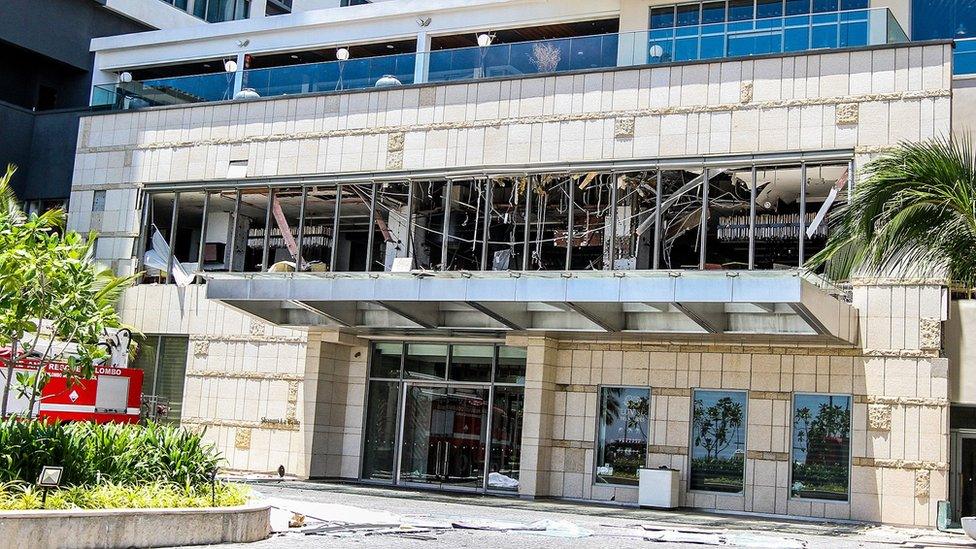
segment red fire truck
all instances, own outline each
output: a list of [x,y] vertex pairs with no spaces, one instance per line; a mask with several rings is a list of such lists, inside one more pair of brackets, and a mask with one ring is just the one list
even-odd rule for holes
[[[43,389],[39,403],[35,401],[35,407],[31,415],[43,419],[67,421],[89,421],[99,423],[137,423],[140,418],[143,371],[139,369],[124,368],[107,364],[95,366],[95,378],[88,380],[79,380],[69,387],[66,379],[61,373],[66,365],[62,363],[51,363],[46,367],[51,379]],[[8,402],[8,412],[24,415],[29,405],[29,399],[18,397],[12,390]],[[38,367],[39,361],[35,358],[27,358],[20,361],[14,372],[29,373]],[[6,360],[10,353],[10,349],[0,349],[0,359]]]

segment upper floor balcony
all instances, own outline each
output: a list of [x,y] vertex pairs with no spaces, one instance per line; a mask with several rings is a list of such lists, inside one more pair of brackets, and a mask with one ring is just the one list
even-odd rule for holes
[[380,50],[369,45],[316,49],[314,57],[330,60],[308,63],[306,52],[245,56],[243,64],[232,60],[216,60],[206,65],[211,73],[159,78],[132,78],[132,73],[121,73],[118,84],[95,86],[92,105],[119,109],[334,92],[376,87],[458,81],[681,62],[700,62],[732,57],[761,56],[836,48],[848,48],[906,42],[907,36],[887,8],[863,9],[794,14],[753,13],[748,17],[723,9],[721,17],[710,15],[704,5],[697,8],[694,18],[673,7],[668,17],[652,12],[649,31],[587,34],[539,40],[526,40],[531,33],[510,33],[503,44],[488,32],[477,36],[478,46],[448,47],[452,44],[470,40],[439,40],[440,48],[416,52],[413,43],[391,43],[385,47],[406,52],[377,56]]

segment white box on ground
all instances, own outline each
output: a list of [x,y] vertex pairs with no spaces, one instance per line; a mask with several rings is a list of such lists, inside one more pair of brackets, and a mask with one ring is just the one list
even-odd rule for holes
[[647,469],[641,468],[639,472],[638,504],[642,507],[671,508],[677,507],[679,503],[679,493],[680,471],[672,469]]

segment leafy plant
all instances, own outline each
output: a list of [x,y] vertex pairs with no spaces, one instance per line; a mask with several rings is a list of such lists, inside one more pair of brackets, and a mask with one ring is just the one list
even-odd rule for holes
[[111,482],[120,484],[162,482],[189,487],[207,485],[212,471],[221,464],[222,458],[213,445],[203,442],[201,435],[190,432],[182,428],[150,423],[146,425],[75,423],[50,423],[9,419],[0,423],[0,482],[33,482],[44,465],[64,466],[62,486],[80,486]]
[[809,267],[825,266],[829,277],[841,280],[858,273],[924,277],[940,276],[966,288],[976,287],[976,222],[976,164],[972,142],[967,138],[942,138],[915,143],[903,143],[867,164],[862,178],[854,189],[848,202],[832,220],[831,235],[825,248],[809,260]]
[[[0,347],[10,347],[4,370],[0,370],[4,388],[0,397],[0,418],[7,417],[9,397],[12,390],[29,399],[28,411],[32,410],[40,392],[50,378],[47,368],[54,362],[66,363],[62,373],[69,387],[79,380],[93,378],[95,364],[108,355],[101,345],[108,329],[121,327],[115,305],[132,277],[116,277],[112,272],[94,261],[95,233],[84,236],[64,229],[65,215],[62,210],[52,210],[39,214],[25,214],[18,206],[9,184],[16,169],[11,165],[0,179]],[[34,360],[38,368],[31,372],[14,374],[14,367],[26,358]],[[56,342],[74,343],[70,353],[67,346]]]
[[[216,501],[216,506],[234,506],[246,503],[249,493],[249,487],[238,484],[218,482],[212,495],[210,486],[193,486],[187,487],[161,482],[134,484],[101,483],[91,486],[76,486],[49,492],[44,509],[87,509],[209,507]],[[42,508],[42,495],[40,490],[32,485],[20,482],[0,483],[0,510],[26,510]]]

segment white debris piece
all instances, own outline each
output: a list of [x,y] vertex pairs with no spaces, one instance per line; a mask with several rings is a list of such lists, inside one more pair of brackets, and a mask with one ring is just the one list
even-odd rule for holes
[[804,549],[806,545],[803,541],[798,539],[764,535],[745,532],[743,533],[727,533],[725,536],[727,545],[733,546],[763,549]]
[[340,523],[353,525],[360,524],[383,524],[392,527],[403,524],[403,518],[399,515],[383,511],[377,511],[345,505],[290,500],[275,498],[269,498],[263,501],[272,506],[272,532],[288,531],[287,523],[295,513],[301,514],[306,517],[306,522],[319,522]]
[[554,537],[571,538],[581,538],[593,535],[592,531],[568,521],[544,519],[530,523],[525,531],[529,533]]
[[518,480],[503,474],[496,472],[490,472],[488,478],[488,486],[494,488],[518,488],[519,484]]

